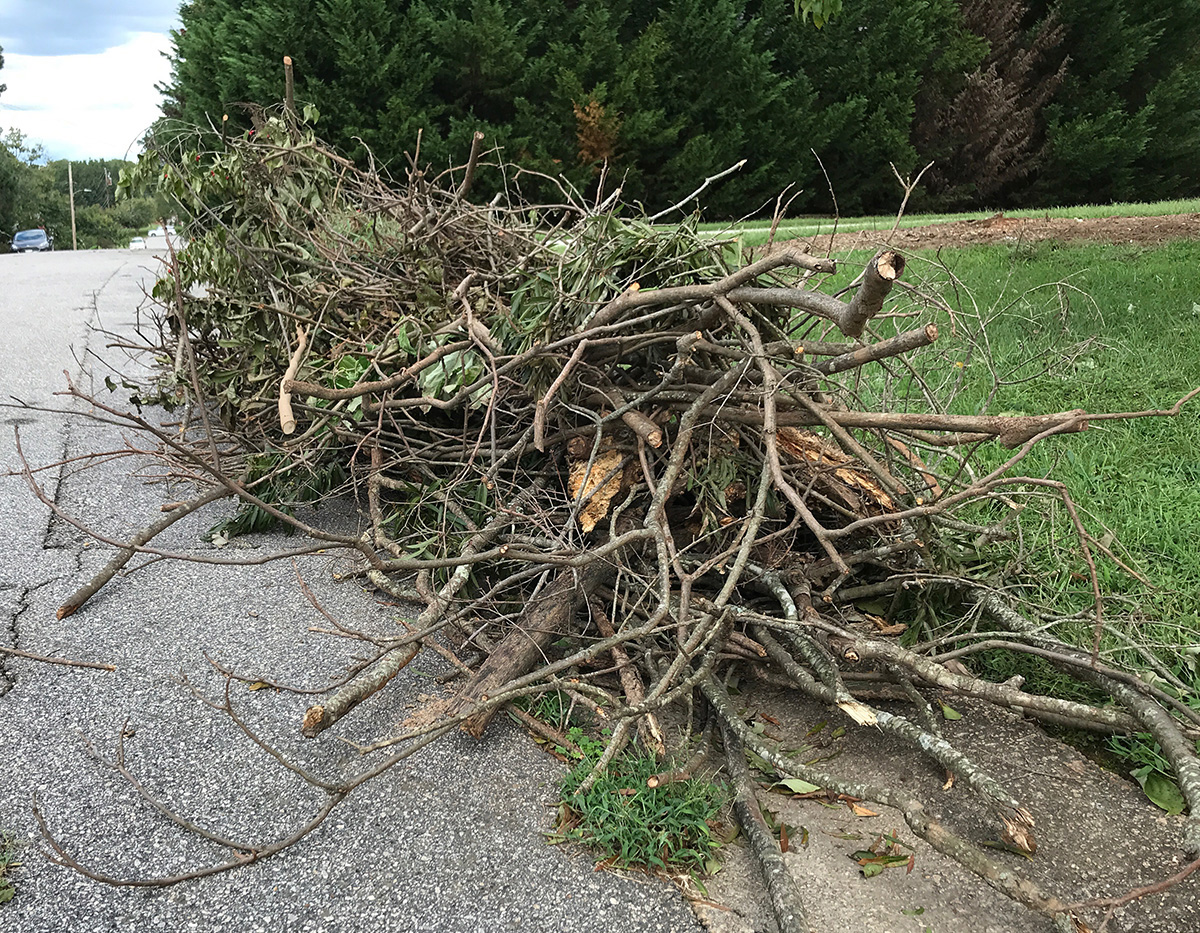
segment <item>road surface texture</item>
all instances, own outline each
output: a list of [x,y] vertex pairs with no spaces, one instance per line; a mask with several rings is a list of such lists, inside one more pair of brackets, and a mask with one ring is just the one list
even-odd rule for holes
[[[112,553],[35,499],[21,476],[0,476],[0,646],[115,665],[112,673],[0,656],[0,828],[26,841],[12,902],[0,907],[0,929],[8,933],[157,930],[310,933],[521,931],[771,931],[764,894],[744,851],[735,843],[696,913],[675,888],[647,876],[595,871],[587,853],[546,846],[562,767],[501,719],[479,743],[451,734],[352,794],[311,834],[278,856],[223,874],[166,887],[112,887],[49,862],[30,808],[35,797],[50,830],[75,857],[97,872],[134,880],[184,872],[225,860],[227,852],[178,828],[149,807],[110,765],[121,732],[128,771],[183,818],[251,845],[286,837],[321,806],[322,796],[278,764],[191,691],[217,696],[222,686],[204,653],[249,674],[319,688],[344,673],[361,651],[355,642],[318,632],[332,623],[300,594],[301,575],[330,616],[356,629],[395,632],[397,610],[353,582],[335,582],[336,554],[240,567],[158,560],[114,580],[77,614],[59,622],[54,611]],[[89,419],[84,405],[59,397],[67,370],[81,386],[123,406],[126,398],[103,387],[106,374],[145,375],[103,332],[131,332],[155,256],[103,251],[0,257],[0,394],[40,408],[0,407],[0,471],[19,470],[13,428],[34,467],[126,445],[121,429]],[[1026,798],[1046,833],[1037,862],[997,854],[1067,897],[1113,894],[1165,877],[1179,867],[1178,825],[1146,804],[1128,782],[1103,772],[1021,721],[965,705],[956,729],[969,749]],[[786,856],[808,905],[813,928],[841,933],[1045,933],[1052,925],[1016,906],[946,859],[917,844],[914,870],[863,879],[848,854],[887,830],[916,843],[895,814],[866,817],[780,797],[770,806],[809,836]],[[305,697],[235,686],[232,701],[252,728],[297,762],[327,776],[353,775],[364,765],[353,745],[385,737],[442,687],[443,661],[421,657],[384,690],[315,741],[299,737]],[[145,459],[122,458],[81,470],[76,462],[34,474],[62,512],[119,541],[157,518],[161,504],[190,497],[187,486],[165,484]],[[837,746],[836,766],[900,783],[930,800],[934,811],[960,817],[973,839],[990,838],[965,789],[943,792],[937,769],[911,766],[912,757],[871,735],[851,734]],[[1194,877],[1161,897],[1142,901],[1116,917],[1110,930],[1191,933],[1200,928],[1200,893]],[[294,539],[263,534],[218,550],[202,540],[216,512],[179,521],[154,544],[211,558],[255,557],[297,545]],[[826,712],[763,689],[743,694],[750,713],[768,711],[795,731],[798,742]],[[357,520],[349,507],[339,519],[351,529]]]
[[[4,659],[5,694],[0,700],[0,826],[28,840],[14,900],[0,908],[0,928],[9,933],[176,930],[299,931],[693,931],[700,927],[676,890],[649,879],[594,872],[591,860],[546,846],[559,771],[555,761],[531,752],[527,738],[504,725],[480,743],[456,738],[438,744],[347,799],[324,825],[290,852],[231,873],[167,888],[115,888],[89,880],[45,860],[29,808],[34,794],[51,828],[80,859],[104,873],[141,878],[203,866],[226,857],[211,844],[196,842],[150,810],[112,769],[89,755],[88,744],[110,759],[119,730],[126,728],[126,764],[151,788],[188,818],[247,842],[277,839],[301,823],[323,801],[248,742],[226,719],[199,703],[179,681],[181,671],[203,688],[217,689],[202,652],[288,680],[321,684],[344,671],[356,649],[346,640],[308,632],[310,625],[331,626],[300,594],[291,562],[228,569],[161,562],[113,583],[75,616],[56,622],[55,607],[106,561],[105,549],[50,514],[17,477],[5,477],[0,492],[0,643],[40,654],[102,661],[118,668],[107,672]],[[0,257],[3,396],[69,408],[52,394],[65,387],[64,368],[104,395],[105,364],[128,365],[93,328],[129,331],[155,256],[112,251]],[[375,706],[313,743],[299,739],[300,704],[270,690],[238,695],[247,715],[289,751],[334,773],[359,767],[358,755],[341,739],[385,736],[433,684],[434,669],[417,664]],[[129,534],[155,517],[161,502],[189,494],[128,476],[133,462],[125,460],[56,480],[58,470],[38,474],[61,508],[114,535]],[[34,465],[123,444],[121,431],[86,419],[5,408],[2,467],[17,467],[12,427],[19,424],[23,450]],[[391,612],[355,584],[333,585],[327,559],[300,564],[329,610],[355,626],[395,627]],[[165,535],[166,546],[212,551],[199,540],[211,516]]]

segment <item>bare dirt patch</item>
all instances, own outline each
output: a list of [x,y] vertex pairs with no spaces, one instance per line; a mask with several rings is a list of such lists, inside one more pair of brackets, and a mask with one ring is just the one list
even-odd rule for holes
[[989,218],[898,229],[894,234],[889,228],[822,235],[806,239],[812,252],[840,252],[856,249],[869,249],[883,243],[902,250],[924,249],[1051,240],[1066,242],[1078,241],[1117,244],[1157,245],[1179,239],[1200,239],[1200,213],[1167,215],[1094,218],[1011,218],[999,213]]
[[[1100,768],[1014,712],[956,696],[952,703],[962,719],[943,723],[945,736],[1004,783],[1034,815],[1040,844],[1033,855],[988,849],[1006,870],[1018,871],[1069,901],[1114,896],[1166,879],[1186,864],[1181,852],[1185,818],[1167,815],[1147,803],[1134,783]],[[802,799],[759,787],[759,803],[792,828],[784,860],[799,889],[812,929],[851,933],[945,933],[1053,933],[1060,929],[1052,920],[1025,909],[913,835],[897,811],[873,804],[853,810],[843,797]],[[946,787],[946,772],[930,762],[914,764],[905,742],[871,728],[852,728],[839,737],[823,705],[749,681],[742,696],[747,718],[756,717],[783,748],[802,750],[798,758],[821,758],[828,771],[903,790],[921,799],[943,822],[979,844],[998,839],[997,827],[960,781]],[[724,868],[707,882],[708,902],[693,905],[710,933],[767,933],[776,929],[767,897],[747,846],[737,843],[722,850]],[[1194,933],[1200,910],[1200,876],[1192,876],[1156,895],[1138,899],[1116,912],[1106,931],[1113,933]],[[885,833],[895,837],[912,860],[867,878],[852,853],[867,849]],[[1093,930],[1099,927],[1104,910],[1090,907],[1079,912]]]

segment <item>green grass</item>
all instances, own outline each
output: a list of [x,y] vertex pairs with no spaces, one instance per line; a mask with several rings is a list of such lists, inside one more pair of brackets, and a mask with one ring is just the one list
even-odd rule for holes
[[696,879],[715,870],[714,852],[721,845],[709,826],[726,803],[729,795],[717,785],[702,779],[674,781],[649,789],[647,779],[671,766],[649,754],[630,749],[616,758],[587,792],[575,793],[603,753],[603,744],[573,727],[567,736],[585,752],[563,783],[558,830],[552,841],[580,841],[590,846],[614,866],[688,872]]
[[[945,314],[938,316],[939,340],[926,353],[926,379],[956,393],[948,409],[957,414],[1038,414],[1081,408],[1097,413],[1167,409],[1200,381],[1200,241],[1180,241],[1153,248],[1045,242],[916,252],[910,256],[904,279],[936,293],[961,312],[953,324]],[[1196,644],[1200,642],[1200,547],[1200,403],[1197,398],[1176,417],[1093,423],[1087,431],[1046,440],[1018,467],[1021,475],[1050,476],[1067,484],[1089,530],[1102,539],[1111,530],[1114,550],[1154,584],[1148,588],[1097,554],[1101,585],[1114,597],[1111,614],[1128,620],[1123,630],[1143,644],[1157,646],[1185,682],[1200,684]],[[1044,495],[1022,500],[1029,520],[1044,514],[1045,522],[1029,521],[1023,547],[989,554],[1024,580],[1030,596],[1067,614],[1090,605],[1090,587],[1064,507]],[[824,289],[830,292],[850,283],[870,253],[838,254],[846,262]],[[997,466],[1013,452],[992,443],[978,449],[978,471]],[[928,321],[929,316],[877,322],[881,336]],[[983,328],[988,348],[973,345],[963,334]],[[1072,634],[1090,646],[1087,622]],[[857,386],[870,402],[870,382]]]
[[22,864],[18,859],[20,844],[11,833],[0,831],[0,907],[12,900],[16,892],[13,881],[14,870]]
[[618,756],[588,791],[579,794],[577,790],[604,752],[608,730],[596,731],[594,715],[572,707],[567,697],[555,691],[518,702],[530,714],[564,734],[572,748],[536,739],[573,767],[560,786],[561,797],[557,829],[548,837],[552,843],[579,842],[592,848],[600,859],[616,867],[687,873],[702,890],[701,876],[714,873],[718,866],[713,856],[720,843],[709,826],[729,799],[726,790],[708,780],[694,779],[671,782],[650,789],[646,779],[674,767],[634,745]]
[[[1004,210],[1006,216],[1016,218],[1092,218],[1118,216],[1158,216],[1172,214],[1200,212],[1200,198],[1147,203],[1125,203],[1029,209]],[[806,217],[782,220],[776,234],[776,240],[832,233],[868,230],[885,232],[891,230],[895,222],[895,214],[852,218]],[[701,230],[718,234],[733,234],[738,236],[744,246],[753,247],[765,242],[770,229],[770,221],[752,220],[737,224],[721,223],[705,223],[700,225]],[[960,213],[906,214],[899,226],[908,227],[990,217],[997,212],[998,208]]]
[[[1010,383],[996,388],[979,355],[964,351],[963,388],[953,408],[960,413],[993,412],[1045,413],[1079,407],[1095,412],[1167,409],[1200,382],[1200,244],[1182,241],[1151,249],[1104,245],[1064,246],[1052,243],[1022,247],[994,246],[941,252],[941,259],[991,318],[987,330],[997,371]],[[1138,598],[1139,637],[1181,648],[1200,636],[1200,618],[1193,598],[1200,589],[1200,471],[1200,404],[1193,404],[1177,417],[1096,423],[1085,433],[1053,439],[1037,447],[1020,469],[1032,476],[1051,474],[1067,484],[1098,538],[1111,530],[1129,562],[1158,587],[1151,593],[1108,560],[1100,560],[1101,582],[1110,593]],[[1039,595],[1056,604],[1078,608],[1089,598],[1082,560],[1071,553],[1064,510],[1047,502],[1050,520],[1040,547],[1028,547],[1023,569],[1037,576]],[[1008,452],[992,446],[982,451],[985,466],[999,463]],[[1184,664],[1196,675],[1193,658]]]

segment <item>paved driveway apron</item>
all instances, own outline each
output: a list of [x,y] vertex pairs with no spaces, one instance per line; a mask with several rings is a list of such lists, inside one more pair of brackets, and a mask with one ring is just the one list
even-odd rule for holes
[[[202,656],[205,651],[249,673],[318,686],[341,674],[362,650],[352,642],[310,631],[331,624],[302,598],[291,563],[222,567],[160,561],[112,582],[78,614],[58,622],[55,608],[106,561],[111,552],[47,512],[17,476],[0,477],[0,645],[116,665],[114,673],[0,658],[0,826],[27,841],[14,900],[0,908],[0,928],[7,933],[174,930],[299,931],[694,931],[700,927],[676,892],[652,881],[594,872],[589,859],[546,846],[541,835],[550,825],[559,769],[502,721],[479,744],[456,736],[443,740],[352,794],[320,828],[280,856],[227,873],[166,888],[111,887],[46,860],[29,804],[35,796],[52,830],[75,856],[99,872],[135,879],[180,872],[224,861],[229,853],[184,832],[152,811],[106,762],[124,728],[128,768],[170,807],[196,823],[252,845],[286,836],[322,805],[323,797],[255,747],[222,715],[199,703],[179,675],[212,696],[222,687]],[[0,407],[0,467],[17,468],[13,428],[18,425],[26,456],[36,465],[125,444],[122,430],[86,418],[85,406],[52,396],[65,386],[63,369],[109,400],[103,376],[137,369],[99,330],[130,332],[154,256],[104,251],[0,257],[0,397],[75,410],[71,415]],[[315,741],[301,740],[298,727],[307,698],[235,688],[234,699],[247,720],[282,751],[327,776],[355,773],[364,762],[344,739],[365,742],[387,735],[428,695],[439,693],[437,660],[420,660],[354,715]],[[162,502],[187,497],[188,489],[151,481],[153,469],[128,458],[86,469],[47,470],[37,476],[62,509],[117,538],[157,518]],[[297,565],[329,613],[357,628],[395,632],[395,611],[353,583],[333,583],[327,556]],[[200,539],[214,519],[209,515],[179,522],[157,544],[221,557]],[[253,557],[296,541],[262,535],[240,553]]]

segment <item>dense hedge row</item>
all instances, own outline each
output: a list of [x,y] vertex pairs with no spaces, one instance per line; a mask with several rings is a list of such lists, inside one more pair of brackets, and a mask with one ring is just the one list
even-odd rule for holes
[[[842,213],[894,207],[898,190],[889,162],[907,174],[936,159],[923,206],[1010,205],[1162,198],[1200,191],[1200,110],[1200,0],[1061,0],[1051,3],[1016,0],[852,0],[821,30],[797,16],[795,0],[450,0],[436,4],[398,0],[195,0],[183,6],[160,131],[174,122],[249,125],[246,103],[267,104],[282,97],[282,56],[296,62],[297,97],[320,109],[322,135],[360,157],[367,147],[394,171],[403,170],[420,137],[420,161],[439,167],[464,157],[478,128],[512,160],[588,191],[607,162],[609,179],[652,209],[673,203],[703,178],[745,158],[746,168],[705,195],[711,215],[735,217],[767,211],[789,183],[803,189],[792,211],[831,211],[831,186]],[[502,183],[495,175],[478,180],[481,188]]]

